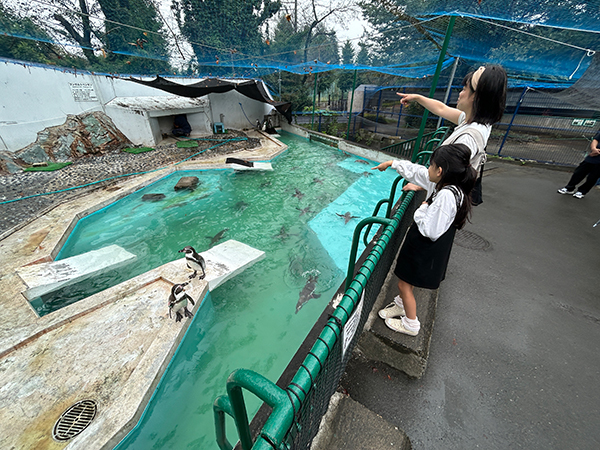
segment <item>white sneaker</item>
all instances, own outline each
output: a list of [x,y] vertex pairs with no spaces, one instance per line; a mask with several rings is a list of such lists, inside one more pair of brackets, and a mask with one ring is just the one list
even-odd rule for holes
[[394,302],[392,302],[384,308],[378,312],[379,317],[385,320],[386,319],[390,318],[403,316],[405,315],[405,311],[403,307],[399,306]]
[[562,188],[557,191],[557,192],[561,194],[573,194],[575,191],[575,189],[568,189],[565,187]]
[[416,336],[420,330],[413,330],[406,327],[401,319],[387,318],[385,321],[386,326],[394,331],[412,336]]
[[583,199],[585,195],[581,192],[577,191],[574,195],[573,193],[573,197],[580,199]]

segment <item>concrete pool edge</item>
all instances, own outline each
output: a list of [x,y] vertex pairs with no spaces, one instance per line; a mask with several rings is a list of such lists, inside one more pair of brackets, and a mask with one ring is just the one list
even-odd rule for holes
[[[16,268],[54,260],[78,220],[174,172],[194,170],[226,169],[225,160],[228,155],[222,155],[209,160],[172,165],[150,173],[124,178],[107,187],[84,192],[68,201],[44,210],[34,219],[5,233],[0,241],[0,255],[2,262],[2,272],[0,276],[0,305],[4,313],[0,322],[0,368],[5,382],[0,398],[2,423],[13,423],[11,429],[0,433],[0,442],[9,448],[102,448],[109,444],[91,439],[91,435],[116,443],[130,431],[137,422],[185,332],[189,322],[177,323],[167,318],[168,312],[166,305],[172,283],[185,281],[189,273],[182,259],[170,263],[184,279],[175,278],[172,273],[167,277],[162,266],[81,301],[39,318],[22,294],[25,288],[16,272]],[[52,426],[65,409],[81,399],[86,390],[81,387],[67,394],[68,389],[56,373],[78,358],[76,350],[52,359],[52,366],[45,360],[46,370],[40,370],[40,355],[53,354],[57,350],[51,341],[58,336],[63,340],[69,329],[97,320],[88,330],[92,334],[101,328],[99,318],[106,314],[116,316],[115,305],[126,305],[133,314],[143,309],[137,305],[140,294],[149,301],[151,289],[155,291],[154,311],[160,311],[159,318],[149,315],[144,316],[146,322],[152,323],[159,338],[151,338],[140,355],[130,354],[131,358],[139,358],[135,368],[119,375],[125,383],[118,388],[119,394],[103,392],[104,397],[113,396],[111,402],[100,401],[98,417],[80,436],[61,444],[51,438]],[[286,145],[258,132],[249,132],[261,138],[261,148],[232,153],[237,157],[255,161],[270,160],[287,150]],[[112,359],[112,355],[97,358],[97,362],[81,379],[90,383],[101,369],[100,365]],[[123,411],[125,402],[129,404],[126,416],[101,419],[108,403]],[[207,283],[203,282],[196,286],[188,286],[196,300],[203,300],[207,291]],[[85,354],[97,349],[96,340],[82,339],[86,342]],[[132,382],[135,375],[150,380],[139,386]],[[46,372],[52,376],[30,390],[26,388],[41,380]],[[90,395],[103,389],[103,383],[96,379],[96,388]],[[64,378],[77,378],[72,371],[64,374]],[[9,372],[17,367],[24,375]],[[99,432],[100,418],[104,425]],[[58,390],[61,395],[52,398]],[[44,392],[49,389],[55,393]]]
[[[0,241],[0,253],[10,258],[10,264],[4,264],[0,285],[5,295],[2,307],[12,305],[0,324],[0,336],[6,337],[0,345],[0,365],[9,366],[7,360],[15,358],[17,352],[37,357],[33,347],[40,345],[42,355],[48,348],[52,350],[51,344],[43,346],[40,342],[52,334],[58,334],[68,327],[74,326],[83,321],[100,316],[125,297],[130,296],[132,304],[136,303],[135,296],[159,285],[162,293],[159,297],[166,303],[165,288],[170,282],[162,277],[146,278],[147,282],[129,290],[124,287],[128,282],[114,287],[117,300],[107,300],[106,291],[38,319],[31,311],[24,311],[19,280],[11,269],[6,273],[7,266],[18,267],[44,260],[53,259],[79,219],[175,171],[196,170],[224,168],[223,164],[211,163],[188,163],[170,167],[148,174],[125,179],[107,188],[94,190],[58,206]],[[44,420],[35,419],[33,414],[20,429],[24,430],[15,448],[32,448],[24,444],[25,434],[30,434],[32,439],[37,436],[48,443],[48,436],[42,436],[41,428],[32,429],[32,425],[46,425],[46,434],[50,432],[47,427],[51,420],[56,420],[62,411],[74,400],[63,395],[60,400],[66,404],[49,401],[42,406],[55,405],[44,413]],[[145,389],[128,388],[110,401],[124,398],[133,403],[137,402],[135,411],[143,410],[158,380]],[[77,438],[63,445],[69,448],[100,448],[90,440],[83,439],[95,430],[94,434],[105,435],[105,429],[99,432],[93,423],[89,430],[82,434],[82,439]],[[112,418],[110,424],[116,435],[123,437],[138,422],[134,413],[125,420],[121,420],[117,425]],[[166,352],[161,364],[157,366],[157,359],[148,358],[140,362],[139,367],[145,365],[161,376],[173,353]],[[252,156],[237,152],[234,156],[257,160],[272,158],[259,153]],[[285,150],[286,146],[280,145],[274,149],[278,155]],[[164,342],[153,340],[154,345],[164,350]],[[170,349],[174,350],[178,343],[171,338],[165,340],[173,343]],[[3,423],[14,423],[12,419],[4,417]],[[61,445],[49,438],[53,448]],[[98,201],[90,208],[90,198]],[[60,364],[65,360],[57,359],[56,364]],[[1,403],[9,403],[4,396]],[[0,436],[0,441],[5,442],[4,436]],[[24,402],[20,399],[11,403]],[[184,326],[178,331],[183,333]],[[35,358],[24,358],[29,361]]]

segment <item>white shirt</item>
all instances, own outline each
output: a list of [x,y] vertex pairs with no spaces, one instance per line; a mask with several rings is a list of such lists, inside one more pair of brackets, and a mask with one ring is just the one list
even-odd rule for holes
[[[447,231],[454,221],[457,213],[457,204],[455,196],[449,189],[442,189],[435,196],[431,205],[424,203],[415,211],[414,220],[421,234],[434,242]],[[435,184],[429,180],[428,169],[421,165],[401,160],[394,160],[391,167],[407,180],[422,187],[427,190],[427,199],[435,190]],[[462,201],[462,191],[458,190],[461,194],[461,203]]]
[[491,133],[492,126],[474,122],[470,124],[466,122],[466,112],[461,112],[458,125],[453,132],[442,144],[443,145],[452,139],[452,137],[460,133],[469,128],[479,131],[484,140],[485,144],[483,148],[479,148],[476,140],[471,136],[468,133],[461,136],[453,143],[458,144],[458,143],[466,145],[471,150],[471,159],[470,161],[473,168],[477,171],[479,170],[480,162],[485,160],[485,158],[477,158],[477,155],[481,153],[485,153],[485,147]]

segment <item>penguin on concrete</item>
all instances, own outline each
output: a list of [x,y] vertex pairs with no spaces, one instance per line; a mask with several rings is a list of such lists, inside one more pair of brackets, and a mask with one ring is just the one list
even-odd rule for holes
[[185,257],[188,269],[189,268],[195,271],[193,274],[188,277],[191,279],[196,277],[198,270],[202,270],[202,274],[198,279],[204,279],[206,275],[205,271],[206,267],[206,263],[202,256],[197,253],[194,248],[190,246],[186,246],[186,247],[178,251],[185,253]]
[[180,311],[183,310],[183,314],[187,317],[191,318],[194,315],[187,309],[188,301],[193,305],[195,305],[195,303],[191,297],[185,292],[184,287],[189,283],[185,283],[181,284],[174,284],[171,289],[171,293],[168,300],[169,313],[169,317],[172,318],[172,312],[175,313],[176,322],[182,321],[183,316]]

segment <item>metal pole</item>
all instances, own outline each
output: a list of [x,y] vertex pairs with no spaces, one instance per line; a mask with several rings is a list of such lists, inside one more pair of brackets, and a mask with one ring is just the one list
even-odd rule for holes
[[[444,99],[443,101],[446,105],[449,98],[452,89],[452,85],[455,74],[459,60],[459,57],[456,57],[455,62],[453,66],[445,95]],[[436,129],[440,127],[441,125],[442,117],[439,117],[437,122]]]
[[[401,120],[402,113],[403,107],[402,103],[400,103],[400,108],[398,121],[397,125],[396,136],[398,136],[398,133]],[[406,88],[403,88],[403,93],[406,93]]]
[[317,84],[317,73],[315,73],[315,80],[313,98],[313,106],[312,111],[311,126],[311,130],[314,130],[314,124],[315,104],[316,100]]
[[508,126],[497,154],[499,156],[509,133],[520,106],[524,99],[524,97],[526,93],[529,89],[529,87],[525,87],[518,101],[514,112],[510,122]]
[[[444,59],[449,43],[450,37],[452,33],[455,22],[456,16],[451,16],[448,25],[446,34],[435,72],[432,82],[429,98],[433,98],[434,95]],[[412,158],[413,163],[420,150],[420,146],[429,112],[426,108],[422,118],[421,124],[414,148]]]
[[355,69],[354,74],[353,84],[352,91],[350,106],[349,111],[348,127],[347,130],[346,140],[349,140],[350,128],[351,120],[352,116],[352,112],[356,82],[357,74],[357,69]]
[[378,101],[377,110],[376,116],[374,133],[378,132],[377,131],[377,127],[379,114],[381,104],[382,92],[384,90],[380,89],[380,93]]

